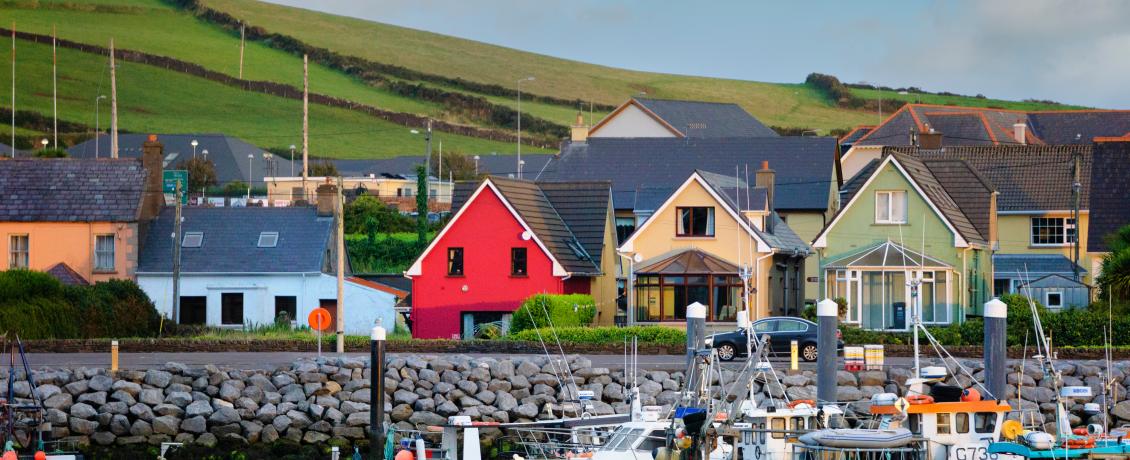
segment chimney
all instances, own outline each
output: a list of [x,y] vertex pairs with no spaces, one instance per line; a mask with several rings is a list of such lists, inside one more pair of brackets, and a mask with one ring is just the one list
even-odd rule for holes
[[333,216],[334,212],[334,202],[337,193],[336,186],[330,182],[330,178],[326,177],[326,182],[318,186],[316,190],[316,203],[317,215],[321,217],[326,217]]
[[942,133],[931,128],[928,132],[921,133],[919,136],[919,142],[918,147],[925,149],[938,149],[942,148],[942,143],[943,137]]
[[1027,129],[1026,124],[1023,120],[1018,120],[1013,126],[1013,132],[1016,142],[1022,145],[1026,144],[1026,133]]
[[755,186],[766,189],[767,202],[765,218],[765,222],[762,228],[771,233],[773,232],[772,217],[774,208],[775,182],[775,171],[769,168],[769,161],[762,161],[761,169],[755,173]]
[[156,134],[150,134],[142,147],[142,165],[146,172],[145,189],[141,212],[140,220],[145,221],[155,217],[158,215],[164,202],[164,196],[162,191],[163,171],[163,144],[159,142]]
[[586,143],[589,132],[589,127],[585,124],[583,114],[579,111],[576,117],[576,121],[571,130],[571,142]]

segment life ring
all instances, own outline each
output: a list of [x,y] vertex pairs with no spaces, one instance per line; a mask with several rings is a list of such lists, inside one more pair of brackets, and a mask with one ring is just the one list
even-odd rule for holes
[[1081,436],[1085,436],[1089,434],[1088,433],[1087,428],[1083,427],[1078,427],[1072,430],[1073,434]]
[[1093,448],[1095,445],[1095,440],[1090,437],[1084,437],[1082,438],[1073,438],[1067,439],[1065,443],[1066,447],[1074,449],[1085,448]]
[[913,405],[928,404],[934,403],[934,397],[927,395],[915,394],[917,395],[911,395],[906,397],[907,401]]
[[801,399],[799,400],[795,400],[787,404],[787,407],[791,409],[796,407],[802,404],[806,404],[811,407],[815,407],[816,404],[814,400],[808,399]]

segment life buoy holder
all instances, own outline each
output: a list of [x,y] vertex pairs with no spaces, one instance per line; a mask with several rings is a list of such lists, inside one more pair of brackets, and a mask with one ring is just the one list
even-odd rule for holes
[[911,395],[906,397],[907,401],[912,405],[929,404],[934,403],[934,397],[927,395],[915,394],[917,395]]
[[795,400],[787,404],[787,407],[791,409],[796,407],[802,404],[806,404],[811,407],[816,407],[815,401],[810,399],[802,399],[798,400]]

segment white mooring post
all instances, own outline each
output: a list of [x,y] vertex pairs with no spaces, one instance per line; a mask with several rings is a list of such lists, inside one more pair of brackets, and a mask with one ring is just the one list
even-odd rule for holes
[[839,305],[834,301],[827,298],[817,303],[818,328],[817,347],[817,398],[819,406],[836,402],[837,380],[836,369],[837,353],[836,334],[838,323]]

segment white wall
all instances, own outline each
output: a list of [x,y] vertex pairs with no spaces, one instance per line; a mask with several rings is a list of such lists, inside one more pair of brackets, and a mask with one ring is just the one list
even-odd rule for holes
[[[663,125],[635,105],[630,105],[588,136],[595,138],[630,138],[634,137],[653,138],[675,137],[676,136]],[[674,127],[679,130],[684,128]]]
[[845,182],[855,176],[861,170],[872,160],[882,157],[882,146],[872,146],[854,146],[842,155],[841,160],[841,165],[843,177]]
[[[275,296],[295,296],[297,300],[297,319],[299,325],[307,325],[307,318],[311,310],[318,307],[320,299],[336,299],[336,277],[325,274],[284,274],[280,275],[181,275],[180,296],[207,296],[207,325],[221,326],[221,293],[236,292],[244,294],[244,323],[269,324],[275,320]],[[390,294],[346,281],[345,286],[345,330],[347,334],[368,335],[377,317],[382,318],[382,324],[391,331],[395,322],[394,306],[397,299]],[[159,313],[171,318],[172,304],[172,281],[170,275],[154,275],[138,274],[138,283],[154,302]]]

